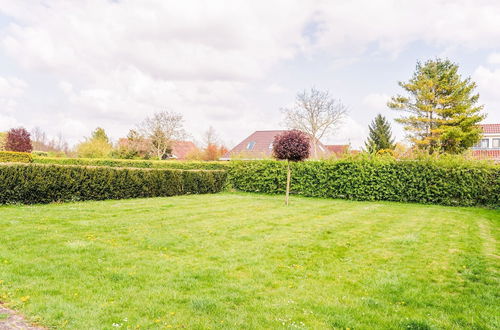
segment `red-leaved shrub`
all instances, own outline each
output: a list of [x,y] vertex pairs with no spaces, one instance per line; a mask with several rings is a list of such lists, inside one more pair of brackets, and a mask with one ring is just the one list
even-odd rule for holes
[[14,128],[8,131],[6,141],[5,149],[9,151],[21,152],[25,152],[30,153],[33,149],[30,137],[30,133],[24,128],[20,127],[21,128]]

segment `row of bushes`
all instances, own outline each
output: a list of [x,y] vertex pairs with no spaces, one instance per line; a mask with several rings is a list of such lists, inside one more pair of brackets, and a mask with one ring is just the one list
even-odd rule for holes
[[0,168],[0,204],[21,203],[27,204],[66,201],[95,200],[169,196],[187,194],[215,193],[221,191],[225,185],[227,175],[226,171],[154,169],[122,168],[27,164],[2,164]]
[[[469,206],[478,205],[498,207],[500,198],[500,166],[474,161],[467,161],[456,158],[450,159],[426,159],[399,161],[392,158],[378,158],[347,159],[335,161],[310,161],[292,164],[292,192],[306,196],[366,200],[380,200]],[[192,188],[179,191],[173,194],[213,192],[220,191],[227,174],[230,185],[237,190],[252,192],[271,193],[284,193],[286,181],[286,162],[269,161],[195,162],[103,159],[35,158],[34,163],[40,163],[70,165],[91,165],[97,168],[74,166],[64,170],[55,170],[66,166],[37,167],[44,170],[32,170],[31,167],[7,167],[18,175],[18,184],[25,174],[25,181],[34,180],[42,180],[36,175],[48,175],[54,177],[51,171],[62,172],[53,180],[64,181],[67,175],[80,177],[73,188],[70,180],[65,189],[72,189],[72,199],[94,199],[115,198],[159,196],[168,196],[161,189],[171,189],[171,183],[165,179],[168,175],[181,175],[184,186]],[[163,169],[183,169],[226,170],[213,172],[160,171]],[[1,203],[16,201],[3,197],[7,190],[3,189],[0,198]],[[8,175],[4,174],[0,179],[14,185]],[[91,197],[90,187],[96,187],[97,197]],[[100,194],[100,185],[106,186],[107,192]],[[127,193],[127,180],[131,181],[131,192]],[[197,181],[188,179],[189,174],[196,178],[205,177]],[[46,200],[69,200],[55,196]],[[206,181],[214,182],[212,188],[207,189]],[[29,197],[27,202],[34,202],[35,197]],[[45,174],[35,174],[31,172],[45,172]],[[145,172],[140,170],[149,169],[153,172]],[[90,175],[81,173],[99,173]],[[4,188],[7,183],[0,183]],[[80,186],[84,191],[79,193]],[[5,166],[1,172],[7,171]],[[151,184],[152,180],[157,184]],[[115,183],[117,188],[113,190]]]
[[0,151],[0,163],[10,162],[25,163],[29,163],[33,161],[32,155],[29,153],[20,152],[6,151]]
[[210,161],[182,161],[170,160],[166,161],[154,160],[138,160],[116,159],[105,159],[83,158],[59,158],[39,157],[35,157],[33,161],[39,164],[79,165],[88,166],[128,167],[139,168],[165,168],[189,170],[193,169],[216,170],[223,170],[228,169],[229,165],[228,162]]
[[[500,166],[475,162],[432,160],[397,161],[392,159],[361,159],[362,160],[314,161],[292,163],[292,180],[291,189],[294,193],[306,196],[364,200],[379,200],[467,206],[479,205],[500,207]],[[265,193],[283,193],[286,185],[286,163],[275,161],[249,161],[233,163],[230,173],[230,182],[236,190]]]

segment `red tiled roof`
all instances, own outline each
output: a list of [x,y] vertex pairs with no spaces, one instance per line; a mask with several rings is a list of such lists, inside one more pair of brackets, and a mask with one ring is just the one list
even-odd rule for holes
[[349,147],[349,145],[325,145],[326,148],[330,151],[336,154],[341,154],[347,151]]
[[172,156],[174,156],[178,159],[186,159],[186,156],[197,148],[196,146],[193,142],[189,141],[175,141],[172,148]]
[[491,159],[495,160],[500,161],[500,149],[496,149],[494,150],[475,150],[471,151],[473,152],[472,154],[475,158],[482,159]]
[[[284,132],[286,130],[271,130],[267,131],[256,131],[237,145],[223,156],[222,158],[231,158],[231,156],[241,155],[245,158],[264,158],[271,157],[272,153],[272,149],[271,145],[273,142],[275,136]],[[328,151],[324,145],[320,144],[320,148],[319,149],[323,148],[327,153]],[[253,147],[249,150],[248,147],[250,143],[253,143]],[[320,152],[322,150],[317,150]],[[312,150],[311,153],[312,156]]]
[[487,134],[491,134],[500,133],[500,124],[483,124],[479,126],[483,129],[483,133]]
[[[269,145],[273,142],[275,136],[285,131],[282,130],[271,130],[269,131],[256,131],[249,136],[225,154],[223,158],[229,158],[233,155],[244,153],[254,157],[262,158],[271,156],[272,150]],[[252,149],[246,149],[251,141],[255,143]]]

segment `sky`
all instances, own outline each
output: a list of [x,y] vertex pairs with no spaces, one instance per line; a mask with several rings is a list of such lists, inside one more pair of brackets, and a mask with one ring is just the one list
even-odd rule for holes
[[340,126],[322,142],[330,144],[351,144],[353,148],[360,148],[367,137],[369,124],[378,112],[390,119],[396,139],[403,142],[406,134],[394,120],[399,114],[386,107],[386,100],[402,91],[397,82],[410,79],[417,61],[446,57],[460,66],[459,73],[475,81],[487,117],[484,123],[500,123],[500,1],[474,0],[365,0],[361,1],[313,0],[255,0],[251,1],[189,0],[178,1],[162,0],[89,0],[85,1],[39,0],[0,0],[0,131],[21,126],[31,129],[38,127],[53,137],[61,135],[72,145],[84,140],[96,127],[103,127],[113,140],[123,137],[149,115],[161,111],[173,111],[183,114],[185,127],[192,140],[200,142],[205,131],[211,126],[229,148],[256,130],[283,129],[283,118],[280,109],[291,105],[297,92],[313,87],[325,90],[348,107],[349,113]]

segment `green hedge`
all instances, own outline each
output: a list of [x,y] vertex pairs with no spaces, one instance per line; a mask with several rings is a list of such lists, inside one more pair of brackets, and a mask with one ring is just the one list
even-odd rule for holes
[[186,194],[216,193],[224,188],[227,175],[225,171],[215,171],[199,170],[195,171],[168,169],[147,169],[71,166],[30,164],[5,164],[0,166],[0,204],[21,203],[27,204],[56,202],[61,201],[96,200],[167,196]]
[[11,162],[28,163],[32,162],[33,159],[31,154],[29,153],[20,152],[4,151],[0,151],[0,163],[5,162]]
[[[293,193],[307,196],[337,198],[359,200],[379,200],[468,206],[479,205],[499,207],[500,195],[500,166],[473,162],[455,162],[423,160],[399,161],[388,159],[366,159],[362,160],[312,161],[292,164],[292,178],[291,189]],[[275,161],[248,161],[246,162],[234,162],[230,174],[230,180],[233,187],[241,191],[271,193],[284,193],[286,181],[286,163]]]
[[181,169],[188,170],[193,169],[216,170],[223,170],[228,168],[228,162],[223,162],[213,161],[209,162],[195,161],[189,161],[167,160],[163,161],[155,160],[137,160],[115,159],[103,159],[81,158],[66,158],[44,157],[35,157],[33,163],[44,164],[75,165],[92,166],[124,167],[143,168],[160,168]]

